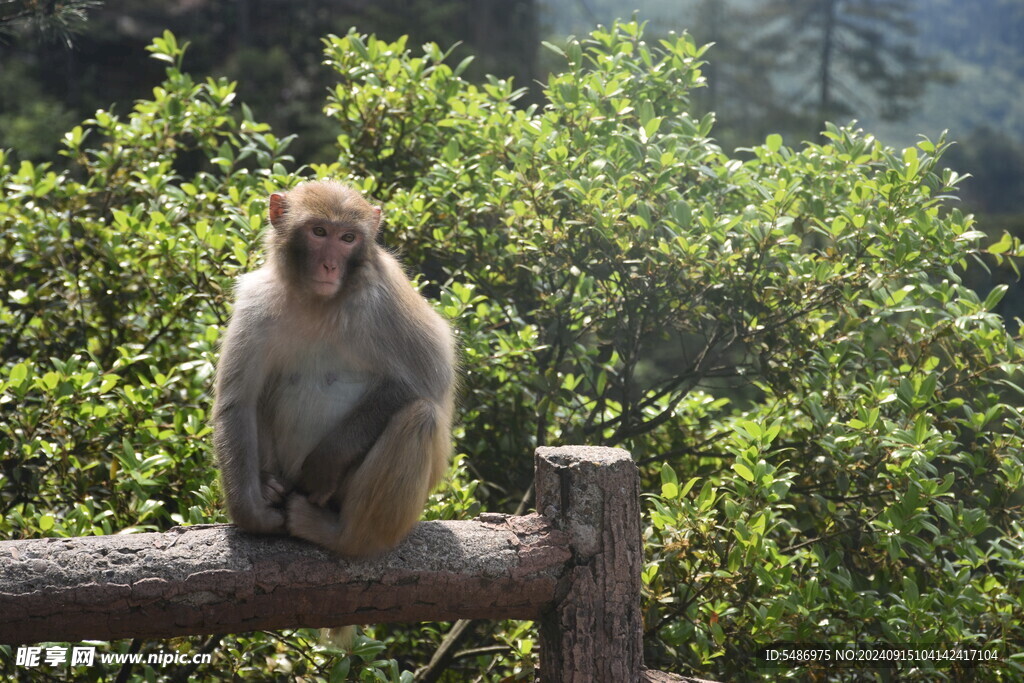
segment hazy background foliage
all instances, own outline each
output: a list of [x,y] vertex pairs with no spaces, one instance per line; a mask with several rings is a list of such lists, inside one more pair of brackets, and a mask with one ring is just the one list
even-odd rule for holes
[[[783,133],[787,140],[815,139],[823,120],[858,121],[888,144],[906,146],[923,133],[934,139],[946,129],[957,142],[943,161],[970,177],[958,194],[979,218],[979,228],[994,236],[1005,230],[1024,237],[1024,55],[1024,0],[683,0],[570,0],[508,0],[504,2],[409,0],[251,0],[227,3],[208,0],[64,0],[54,4],[60,20],[6,21],[35,3],[15,1],[0,10],[0,29],[9,29],[0,49],[0,148],[13,147],[19,159],[47,160],[58,150],[54,130],[63,130],[100,108],[128,108],[162,77],[158,63],[138,58],[152,38],[167,28],[190,41],[190,71],[198,77],[215,76],[238,80],[239,96],[279,134],[298,134],[290,150],[301,163],[331,161],[336,133],[319,113],[331,73],[321,68],[320,39],[328,33],[344,34],[351,25],[389,40],[408,34],[411,47],[430,41],[455,48],[453,60],[475,56],[465,75],[474,82],[489,74],[510,78],[528,90],[519,104],[542,102],[542,84],[559,63],[539,43],[587,33],[595,26],[637,11],[651,37],[687,29],[699,44],[712,43],[707,86],[693,96],[693,113],[716,112],[715,137],[726,151],[759,143],[769,133]],[[985,293],[998,284],[1011,285],[998,310],[1009,319],[1024,316],[1024,290],[1009,271],[970,271],[970,285]]]

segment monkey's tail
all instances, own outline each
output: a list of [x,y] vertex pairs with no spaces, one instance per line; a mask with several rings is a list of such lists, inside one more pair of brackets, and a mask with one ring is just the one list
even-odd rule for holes
[[322,642],[329,644],[346,652],[351,652],[356,632],[356,627],[350,625],[339,627],[321,629],[320,637]]

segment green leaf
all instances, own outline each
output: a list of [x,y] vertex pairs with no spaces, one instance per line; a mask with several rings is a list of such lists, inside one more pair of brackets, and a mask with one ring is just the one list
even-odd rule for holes
[[563,49],[556,45],[547,41],[542,40],[541,45],[552,52],[562,57],[569,57]]
[[914,147],[909,147],[904,150],[903,156],[903,160],[906,165],[905,177],[908,179],[914,178],[917,174],[919,167],[919,161],[917,149]]
[[993,254],[1002,254],[1009,250],[1013,245],[1014,241],[1012,237],[1008,232],[1004,232],[999,242],[989,246],[987,249],[988,253]]
[[16,388],[22,385],[28,375],[28,367],[26,363],[22,362],[13,366],[10,371],[8,377],[11,385]]
[[697,501],[698,509],[703,512],[709,510],[714,504],[717,498],[714,485],[712,481],[708,480],[705,483],[697,497]]
[[691,225],[692,219],[692,210],[688,202],[681,200],[673,203],[672,208],[672,215],[677,225],[681,228],[687,228]]
[[653,117],[648,122],[643,125],[643,129],[644,133],[643,140],[646,141],[653,137],[657,132],[663,120],[661,117]]
[[996,286],[989,292],[983,304],[983,309],[987,311],[995,310],[996,307],[1003,298],[1008,290],[1008,285],[1004,284],[1001,284]]
[[732,464],[732,468],[740,477],[749,482],[753,482],[754,478],[754,473],[746,464],[738,461],[736,461]]
[[761,438],[763,431],[760,425],[752,421],[746,420],[741,420],[734,424],[735,430],[748,439],[752,441],[757,441]]
[[474,56],[471,55],[466,57],[462,60],[460,62],[453,71],[453,76],[460,77],[474,60]]

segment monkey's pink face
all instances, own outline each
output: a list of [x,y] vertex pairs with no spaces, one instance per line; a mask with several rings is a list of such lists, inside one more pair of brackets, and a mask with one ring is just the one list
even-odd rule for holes
[[329,223],[314,222],[301,228],[297,241],[302,241],[304,277],[311,291],[321,297],[332,297],[340,291],[347,273],[358,264],[361,259],[363,250],[363,236],[360,231],[349,226],[341,226]]

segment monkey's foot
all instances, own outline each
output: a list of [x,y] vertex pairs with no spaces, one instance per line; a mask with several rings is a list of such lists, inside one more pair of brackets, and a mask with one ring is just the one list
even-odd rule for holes
[[261,501],[243,509],[233,508],[230,516],[237,526],[246,531],[263,534],[280,534],[286,532],[286,521],[282,509],[265,504]]
[[341,530],[340,519],[337,513],[316,505],[305,495],[294,494],[287,500],[287,531],[292,535],[331,548],[337,543]]

